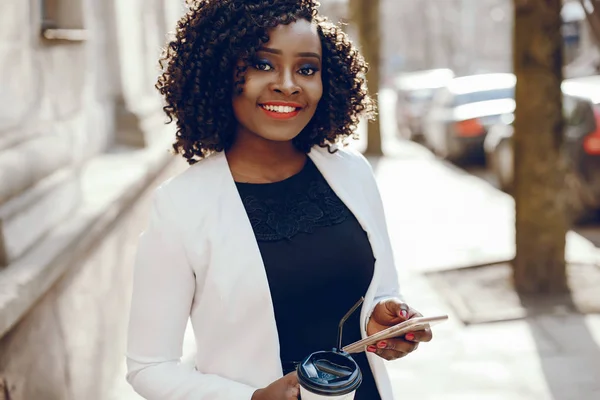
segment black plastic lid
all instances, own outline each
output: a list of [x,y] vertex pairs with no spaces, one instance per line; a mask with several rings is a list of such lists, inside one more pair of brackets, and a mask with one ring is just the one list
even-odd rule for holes
[[362,382],[362,375],[360,369],[352,357],[348,354],[344,352],[332,351],[322,351],[311,354],[300,363],[297,368],[298,379],[301,386],[313,393],[321,395],[330,396],[342,395],[350,393],[358,388]]

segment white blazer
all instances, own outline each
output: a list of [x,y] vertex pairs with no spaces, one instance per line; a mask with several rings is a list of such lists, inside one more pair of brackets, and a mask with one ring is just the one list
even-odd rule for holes
[[[128,381],[141,396],[151,400],[249,400],[256,389],[264,387],[282,376],[279,343],[269,287],[261,255],[250,223],[223,153],[217,153],[192,166],[156,189],[150,227],[141,235],[135,268],[127,351]],[[327,149],[316,147],[308,154],[331,187],[353,213],[368,235],[376,261],[373,279],[367,291],[361,312],[362,336],[366,337],[366,325],[375,304],[382,299],[399,296],[398,280],[387,230],[381,198],[370,165],[362,155],[354,150],[342,149],[331,155]],[[368,359],[383,400],[392,400],[392,390],[383,359],[368,352]],[[197,346],[194,370],[180,363],[184,333],[188,319],[191,319]]]

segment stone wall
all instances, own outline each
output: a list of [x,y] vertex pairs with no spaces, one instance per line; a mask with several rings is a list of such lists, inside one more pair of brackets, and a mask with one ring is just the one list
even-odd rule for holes
[[[40,9],[34,1],[7,0],[1,6],[6,12],[1,12],[0,33],[0,76],[4,76],[0,99],[0,216],[2,221],[0,235],[3,240],[0,264],[7,265],[20,257],[57,223],[79,205],[76,171],[86,159],[104,151],[112,140],[114,129],[112,122],[113,105],[110,94],[110,85],[101,85],[94,79],[103,73],[101,60],[108,55],[97,50],[95,44],[104,40],[106,30],[101,7],[94,7],[99,19],[90,28],[95,38],[94,42],[53,43],[42,39],[39,33],[41,22]],[[52,214],[51,218],[41,217]]]
[[167,151],[173,136],[172,128],[164,127],[160,99],[153,87],[157,72],[157,58],[168,31],[182,12],[182,2],[169,0],[54,0],[56,26],[42,34],[42,0],[3,0],[0,5],[0,75],[3,79],[0,95],[0,387],[7,382],[15,399],[103,399],[121,364],[132,254],[145,217],[145,193],[171,163],[172,158]]
[[[87,224],[96,229],[96,233],[82,232],[90,237],[83,243],[70,249],[70,260],[63,260],[66,272],[19,322],[0,341],[0,375],[5,375],[9,381],[16,383],[22,392],[22,396],[14,399],[67,400],[106,400],[115,381],[122,372],[120,368],[124,355],[126,326],[131,286],[131,272],[138,236],[148,220],[150,181],[135,189],[136,195],[117,199],[123,203],[122,211],[106,222]],[[141,164],[124,157],[119,161],[119,171],[110,175],[114,178],[118,173],[129,172],[138,169]],[[176,168],[181,168],[180,164],[171,164],[170,168],[163,170],[153,182],[160,182]],[[99,191],[111,191],[110,182],[104,182],[101,187],[90,191],[88,197]],[[112,164],[115,160],[104,160],[104,164],[94,167],[100,169]],[[155,176],[155,171],[147,176]],[[119,197],[118,190],[113,195]]]

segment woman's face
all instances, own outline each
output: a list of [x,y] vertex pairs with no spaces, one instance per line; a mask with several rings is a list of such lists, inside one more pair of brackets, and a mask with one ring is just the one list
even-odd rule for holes
[[245,75],[245,83],[241,94],[234,96],[232,103],[235,116],[239,124],[237,135],[251,135],[267,140],[280,142],[292,140],[307,126],[314,114],[323,92],[321,73],[322,61],[322,51],[320,38],[316,26],[305,20],[299,20],[288,25],[279,25],[270,32],[270,41],[260,48]]

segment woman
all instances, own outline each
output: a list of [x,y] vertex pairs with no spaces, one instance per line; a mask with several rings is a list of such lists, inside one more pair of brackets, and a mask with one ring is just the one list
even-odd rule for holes
[[[225,400],[284,400],[298,398],[298,384],[294,369],[298,361],[313,352],[335,347],[338,320],[364,295],[364,306],[344,326],[345,345],[420,314],[399,300],[396,273],[379,193],[370,166],[359,153],[335,146],[354,131],[360,114],[371,115],[374,108],[365,88],[366,64],[341,30],[317,15],[315,0],[196,0],[178,24],[176,38],[169,45],[162,60],[164,71],[156,86],[166,99],[165,113],[178,124],[175,148],[192,166],[157,189],[150,225],[141,237],[135,272],[128,346],[128,381],[145,399]],[[431,331],[421,331],[377,344],[355,357],[363,373],[363,381],[355,399],[392,399],[391,388],[382,359],[393,360],[412,352],[421,341],[431,340]],[[183,335],[189,317],[198,343],[194,370],[180,364]]]

